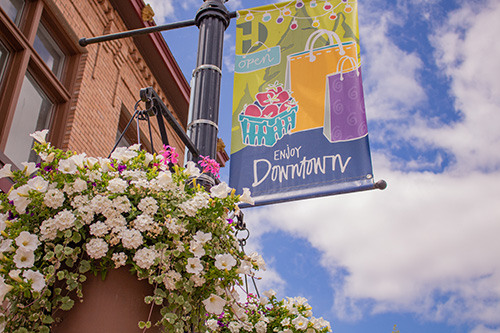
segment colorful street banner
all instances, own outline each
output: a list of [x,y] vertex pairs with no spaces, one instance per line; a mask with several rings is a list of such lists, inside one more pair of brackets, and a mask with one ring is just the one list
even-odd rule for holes
[[361,69],[356,0],[293,0],[239,11],[237,22],[230,175],[230,186],[240,191],[245,187],[250,189],[257,205],[370,189],[374,187],[361,76]]

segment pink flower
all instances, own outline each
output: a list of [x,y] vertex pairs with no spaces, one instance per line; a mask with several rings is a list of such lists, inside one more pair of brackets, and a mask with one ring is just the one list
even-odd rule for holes
[[178,160],[179,154],[175,152],[175,147],[172,147],[168,145],[164,145],[164,149],[159,152],[162,157],[164,164],[167,165],[170,163],[177,164]]
[[202,168],[202,172],[205,173],[212,173],[216,178],[220,178],[219,172],[220,170],[220,166],[214,159],[210,159],[210,157],[200,155],[201,160],[198,162]]

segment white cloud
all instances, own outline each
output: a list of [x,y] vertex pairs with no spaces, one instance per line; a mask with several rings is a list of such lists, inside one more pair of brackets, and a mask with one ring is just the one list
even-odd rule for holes
[[[493,175],[473,174],[466,178],[428,173],[414,174],[384,170],[381,173],[389,184],[388,190],[366,192],[280,205],[249,211],[246,218],[252,222],[252,231],[262,227],[282,230],[298,237],[304,237],[323,254],[322,262],[332,273],[333,280],[338,267],[346,268],[350,275],[344,277],[344,285],[335,294],[336,309],[346,311],[345,316],[352,315],[359,316],[361,309],[375,312],[394,311],[406,311],[415,312],[431,319],[456,321],[469,319],[499,324],[500,298],[500,263],[497,259],[500,247],[497,237],[500,232],[500,211],[493,209],[500,198],[500,190],[497,185],[500,181],[500,172]],[[367,309],[356,307],[357,301],[374,300],[375,307]],[[433,295],[454,295],[448,299],[434,300]]]
[[455,107],[464,114],[464,121],[456,125],[441,129],[435,129],[426,133],[429,139],[438,142],[444,147],[450,149],[457,158],[458,168],[463,171],[474,169],[487,170],[494,170],[500,168],[500,156],[494,152],[494,147],[498,148],[500,144],[500,132],[497,127],[500,122],[500,81],[497,76],[500,71],[500,63],[497,58],[500,53],[500,44],[494,42],[500,29],[500,4],[497,0],[480,3],[465,3],[463,8],[452,13],[449,19],[436,33],[432,40],[436,48],[437,62],[451,80],[451,91],[456,99]]
[[377,13],[364,9],[371,12],[363,17],[371,18],[360,23],[361,46],[364,51],[361,58],[366,102],[372,120],[389,120],[406,118],[409,111],[426,99],[425,94],[418,80],[418,71],[422,69],[422,63],[417,55],[404,51],[397,47],[391,39],[387,38],[388,29],[395,23],[394,18],[398,16],[393,12]]
[[491,329],[483,325],[479,325],[475,327],[470,333],[500,333],[500,329]]
[[175,18],[175,13],[174,4],[173,0],[148,0],[144,3],[150,4],[155,14],[154,19],[157,25],[161,25],[166,23],[168,18]]

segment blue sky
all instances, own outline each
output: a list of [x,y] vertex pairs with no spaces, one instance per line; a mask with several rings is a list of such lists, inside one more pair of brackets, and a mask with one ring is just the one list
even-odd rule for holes
[[[367,0],[358,2],[365,97],[375,178],[386,180],[390,186],[384,191],[373,191],[306,200],[244,210],[251,234],[247,251],[258,250],[266,260],[269,268],[258,282],[259,290],[274,288],[281,297],[301,295],[309,299],[315,314],[330,321],[335,333],[391,333],[395,324],[401,333],[433,332],[446,333],[485,333],[500,332],[500,190],[500,79],[500,43],[495,42],[500,31],[500,0],[443,1],[433,0],[397,0],[379,1]],[[230,135],[235,25],[234,20],[226,31],[220,115],[220,135],[229,147]],[[187,78],[195,66],[198,31],[196,26],[163,33],[165,38]],[[157,24],[193,18],[202,0],[155,0],[149,2],[156,13]],[[273,0],[230,0],[226,5],[231,11],[273,3]],[[221,177],[227,181],[229,168],[225,168]]]

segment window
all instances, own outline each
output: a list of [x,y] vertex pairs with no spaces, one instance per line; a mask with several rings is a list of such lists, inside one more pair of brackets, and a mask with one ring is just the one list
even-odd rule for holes
[[34,44],[34,47],[43,60],[57,77],[60,78],[62,72],[64,61],[64,55],[61,49],[57,44],[43,25],[41,23],[37,32]]
[[7,60],[8,56],[8,51],[1,41],[0,42],[0,81],[1,81]]
[[12,21],[18,26],[19,22],[22,12],[22,10],[24,6],[24,1],[22,0],[0,0],[0,6],[7,14]]
[[68,37],[72,34],[67,25],[60,22],[62,14],[52,12],[58,10],[53,6],[48,6],[45,0],[0,0],[1,7],[8,17],[1,15],[0,26],[0,97],[0,153],[0,165],[6,158],[18,167],[22,161],[36,161],[37,157],[32,151],[33,141],[29,134],[46,128],[50,129],[48,140],[56,146],[61,146],[65,132],[66,120],[69,116],[71,100],[75,83],[75,78],[81,62],[81,55],[74,39]]
[[37,157],[35,153],[31,150],[33,145],[33,139],[28,135],[38,130],[42,130],[49,127],[51,112],[53,108],[53,103],[48,99],[28,72],[24,79],[12,122],[11,127],[4,152],[16,165],[20,166],[23,161],[36,161]]

